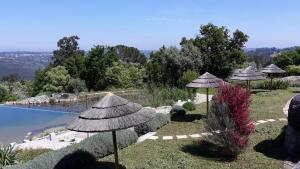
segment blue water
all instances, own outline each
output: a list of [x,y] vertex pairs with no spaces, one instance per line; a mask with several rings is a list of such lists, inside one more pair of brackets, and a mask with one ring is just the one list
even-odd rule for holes
[[8,106],[0,106],[0,144],[5,144],[10,142],[19,141],[23,139],[27,132],[38,131],[45,129],[50,127],[63,125],[74,119],[78,114],[68,112],[48,110],[44,109],[34,108],[27,108]]

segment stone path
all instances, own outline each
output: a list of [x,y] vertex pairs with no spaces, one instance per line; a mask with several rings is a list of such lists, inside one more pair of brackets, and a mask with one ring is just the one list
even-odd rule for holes
[[[188,139],[199,138],[203,136],[206,136],[211,135],[213,134],[208,132],[204,132],[202,133],[198,133],[181,135],[171,136],[172,135],[164,136],[158,136],[154,135],[147,138],[147,139],[152,140],[159,140],[159,139],[167,141],[170,140],[175,140]],[[255,122],[254,121],[254,125],[261,125],[261,124],[274,122],[281,121],[287,121],[287,119],[285,118],[279,118],[277,119],[271,119],[259,120]],[[216,133],[218,132],[220,131],[216,131]]]

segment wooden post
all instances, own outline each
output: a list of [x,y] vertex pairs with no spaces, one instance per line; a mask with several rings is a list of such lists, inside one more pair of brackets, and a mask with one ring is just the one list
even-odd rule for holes
[[206,88],[207,100],[207,115],[206,115],[208,118],[209,106],[209,90],[210,89]]
[[119,165],[118,154],[117,142],[116,135],[116,131],[114,130],[112,131],[113,141],[114,150],[115,162],[115,169],[119,169]]
[[251,91],[251,81],[249,79],[249,91]]
[[272,85],[273,81],[272,83],[273,80],[273,77],[271,73],[270,75],[271,82],[270,87],[270,91],[272,91],[273,83]]
[[87,110],[88,108],[88,97],[89,96],[85,95],[86,107]]

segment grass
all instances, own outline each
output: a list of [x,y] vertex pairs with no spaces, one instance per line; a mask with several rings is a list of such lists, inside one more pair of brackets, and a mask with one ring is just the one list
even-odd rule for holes
[[[234,161],[225,161],[218,157],[213,157],[205,152],[206,148],[198,144],[202,138],[196,139],[191,139],[173,140],[165,141],[160,139],[156,140],[147,140],[140,144],[135,144],[123,149],[119,151],[119,156],[120,164],[128,169],[236,169],[240,168],[261,169],[276,169],[282,168],[284,159],[282,146],[277,144],[281,139],[280,135],[287,122],[276,121],[276,122],[262,124],[256,127],[255,132],[251,135],[249,147]],[[287,90],[278,90],[270,92],[258,91],[253,92],[251,96],[252,100],[251,107],[251,117],[254,121],[266,119],[276,119],[285,117],[282,110],[287,101],[298,92],[300,91],[300,88],[290,88]],[[188,112],[185,116],[178,117],[174,119],[168,124],[157,131],[157,136],[170,136],[192,134],[204,132],[206,108],[206,102],[197,106],[196,110]],[[89,166],[90,169],[102,169],[101,164],[108,164],[103,168],[114,168],[114,156],[110,155],[100,159],[98,166]]]
[[38,156],[47,152],[52,151],[49,149],[29,149],[25,150],[18,150],[16,154],[16,157],[17,161],[22,162],[26,162],[31,160]]
[[[212,168],[224,169],[241,168],[255,168],[274,169],[283,167],[283,152],[281,146],[274,146],[273,142],[277,139],[286,123],[277,121],[276,122],[263,124],[256,127],[255,131],[251,136],[251,142],[247,150],[240,155],[237,160],[232,162],[218,161],[220,159],[212,158],[202,153],[203,147],[200,147],[198,143],[201,139],[192,139],[165,141],[161,140],[148,140],[140,144],[133,145],[120,151],[120,163],[130,169],[172,169],[176,168],[181,169],[203,169]],[[269,92],[259,92],[252,95],[251,114],[252,120],[257,120],[275,118],[283,118],[282,108],[286,103],[300,88],[290,88],[287,90],[280,90]],[[204,121],[203,117],[205,110],[205,104],[201,104],[195,111],[189,112],[185,118],[178,119],[160,129],[157,134],[159,136],[168,135],[200,133],[203,129]],[[102,161],[109,161],[113,162],[113,156],[111,155],[99,160]]]

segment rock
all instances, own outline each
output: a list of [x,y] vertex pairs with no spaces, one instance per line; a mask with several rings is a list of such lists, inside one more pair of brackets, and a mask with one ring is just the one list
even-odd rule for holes
[[300,132],[300,94],[297,95],[291,100],[288,111],[288,124],[296,130]]
[[289,76],[287,77],[281,78],[281,80],[285,81],[289,81],[287,82],[292,86],[300,86],[300,76]]
[[300,169],[300,161],[292,168],[295,169]]
[[169,114],[172,108],[171,106],[160,106],[162,107],[158,107],[155,109],[156,113]]

